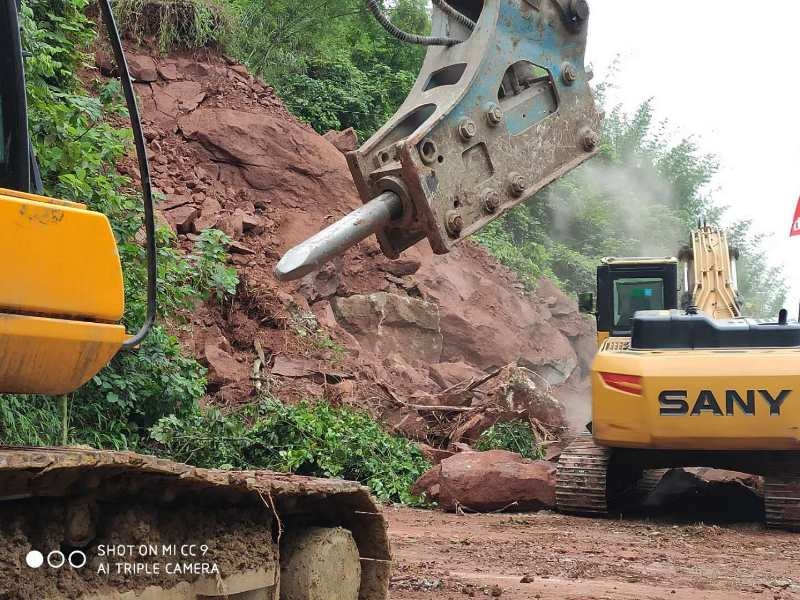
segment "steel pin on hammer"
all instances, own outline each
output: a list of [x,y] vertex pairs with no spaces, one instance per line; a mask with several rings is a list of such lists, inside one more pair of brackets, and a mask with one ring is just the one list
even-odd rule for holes
[[319,269],[326,262],[342,254],[349,248],[378,231],[389,222],[398,218],[402,212],[402,204],[398,195],[390,191],[381,194],[313,236],[287,251],[280,260],[273,271],[279,281],[289,281],[298,279]]

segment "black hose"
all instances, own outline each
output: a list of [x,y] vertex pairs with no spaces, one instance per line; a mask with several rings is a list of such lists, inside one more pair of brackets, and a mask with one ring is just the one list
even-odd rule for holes
[[445,0],[432,0],[432,3],[442,10],[447,15],[470,30],[470,31],[474,30],[476,23],[453,7]]
[[103,20],[120,74],[121,84],[129,113],[139,167],[143,196],[147,262],[147,311],[145,321],[137,333],[122,344],[123,348],[131,348],[140,344],[148,334],[155,322],[157,311],[157,276],[154,210],[151,181],[144,138],[134,91],[117,26],[108,0],[99,0]]
[[443,37],[423,36],[406,32],[395,26],[381,8],[379,4],[379,0],[367,0],[367,7],[376,19],[387,32],[394,37],[402,42],[428,46],[450,46],[461,43],[463,41],[450,38]]

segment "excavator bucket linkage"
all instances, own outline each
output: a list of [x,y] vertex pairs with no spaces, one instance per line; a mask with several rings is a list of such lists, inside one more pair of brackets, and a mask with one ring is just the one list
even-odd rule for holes
[[589,10],[585,0],[486,0],[482,3],[466,0],[452,0],[450,6],[476,22],[473,30],[434,3],[432,35],[464,40],[450,46],[430,46],[417,81],[397,113],[357,151],[347,154],[348,165],[365,206],[287,253],[276,268],[276,276],[285,280],[301,277],[369,235],[376,232],[384,254],[393,258],[426,237],[435,253],[447,253],[457,240],[473,233],[592,156],[598,151],[601,116],[595,105],[584,60]]

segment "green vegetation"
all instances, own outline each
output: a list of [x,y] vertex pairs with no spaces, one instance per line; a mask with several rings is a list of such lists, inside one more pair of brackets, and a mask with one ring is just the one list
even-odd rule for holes
[[533,459],[541,459],[544,455],[537,438],[529,422],[517,419],[511,421],[497,423],[482,433],[478,439],[476,449],[483,451],[496,449],[505,450],[517,453],[526,458]]
[[223,466],[230,468],[258,468],[359,481],[369,486],[379,500],[418,504],[422,501],[409,493],[410,486],[430,465],[412,442],[388,435],[366,414],[343,407],[335,408],[323,402],[288,406],[275,399],[267,398],[257,404],[244,407],[237,412],[226,415],[214,408],[182,418],[174,415],[163,418],[152,430],[153,438],[162,445],[161,450],[167,455],[202,467]]

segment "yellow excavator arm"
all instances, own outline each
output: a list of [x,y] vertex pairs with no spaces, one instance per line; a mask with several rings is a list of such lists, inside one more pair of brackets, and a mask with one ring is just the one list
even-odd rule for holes
[[691,295],[691,303],[700,311],[716,319],[732,319],[741,317],[736,268],[737,251],[729,247],[727,236],[724,230],[702,223],[696,229],[692,230],[690,246],[683,249],[680,255],[683,267],[683,289]]

